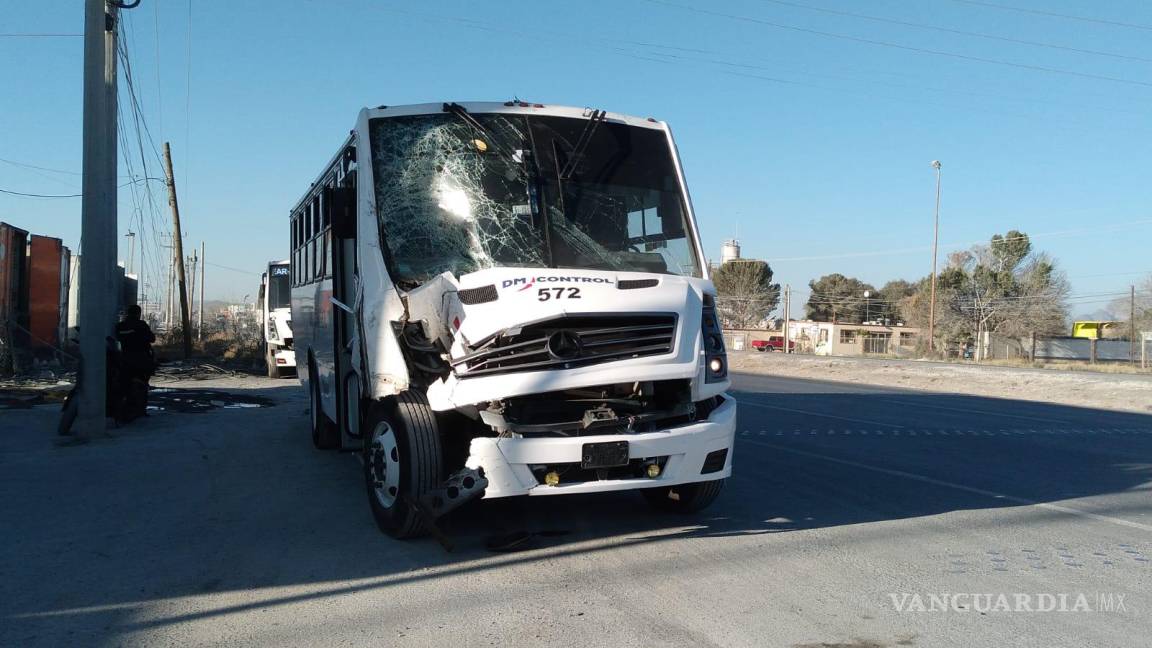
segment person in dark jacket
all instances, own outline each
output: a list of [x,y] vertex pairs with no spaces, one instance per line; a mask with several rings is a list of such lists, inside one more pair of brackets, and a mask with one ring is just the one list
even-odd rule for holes
[[122,364],[128,379],[137,378],[146,384],[154,371],[154,359],[152,345],[156,338],[149,325],[141,319],[141,308],[137,305],[129,305],[125,311],[125,318],[116,326],[116,338],[120,344]]

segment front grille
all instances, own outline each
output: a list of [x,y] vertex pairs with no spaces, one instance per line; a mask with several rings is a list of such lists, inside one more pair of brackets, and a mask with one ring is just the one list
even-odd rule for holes
[[453,361],[452,365],[461,377],[468,377],[516,372],[579,367],[614,361],[667,354],[673,351],[676,327],[676,314],[646,314],[641,315],[585,316],[568,316],[527,325],[515,332],[502,334],[474,346],[468,354]]

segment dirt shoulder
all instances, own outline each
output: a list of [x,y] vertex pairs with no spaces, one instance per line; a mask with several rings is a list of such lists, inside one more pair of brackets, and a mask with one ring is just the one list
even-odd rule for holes
[[733,352],[729,354],[731,371],[787,377],[803,378],[1000,398],[1027,400],[1076,406],[1152,414],[1152,376],[1058,371],[988,366],[971,366],[929,362],[788,355],[777,353]]

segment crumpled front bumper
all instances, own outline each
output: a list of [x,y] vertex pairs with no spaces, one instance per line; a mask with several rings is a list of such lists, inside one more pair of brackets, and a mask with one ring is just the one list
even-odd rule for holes
[[[494,498],[523,495],[558,495],[629,490],[714,480],[728,477],[731,473],[736,417],[736,401],[725,393],[723,402],[711,413],[708,420],[655,432],[625,435],[531,438],[476,438],[471,441],[470,452],[466,465],[471,468],[482,468],[489,483],[483,498]],[[633,478],[577,481],[550,486],[539,483],[529,466],[572,463],[580,464],[583,443],[629,441],[629,458],[669,457],[660,476],[656,478]],[[701,474],[705,459],[710,452],[728,449],[726,461],[722,470]]]

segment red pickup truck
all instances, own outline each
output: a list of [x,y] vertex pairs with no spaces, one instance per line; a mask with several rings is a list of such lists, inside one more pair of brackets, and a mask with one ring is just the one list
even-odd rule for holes
[[[782,351],[784,347],[784,340],[783,336],[771,336],[766,340],[752,340],[751,347],[757,351],[761,352],[774,351]],[[790,339],[788,348],[790,352],[795,351],[795,341]]]

